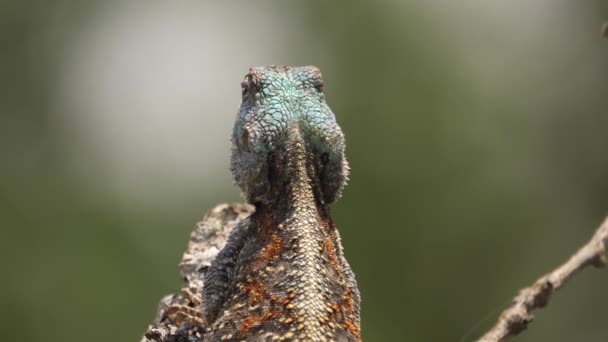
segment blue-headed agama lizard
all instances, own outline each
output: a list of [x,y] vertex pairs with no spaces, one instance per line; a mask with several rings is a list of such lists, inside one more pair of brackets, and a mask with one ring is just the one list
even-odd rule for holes
[[[195,338],[179,329],[164,336],[166,341],[199,341],[360,341],[360,296],[354,275],[344,256],[339,234],[330,216],[329,206],[339,198],[348,176],[344,136],[325,100],[321,72],[315,67],[270,66],[251,68],[242,83],[242,101],[233,130],[231,168],[234,180],[255,210],[250,215],[235,222],[222,249],[207,266],[198,269],[204,276],[201,295],[192,292],[198,290],[196,285],[179,295],[181,303],[176,303],[176,296],[167,299],[155,323],[184,324],[188,330],[194,325],[200,326]],[[152,326],[144,336],[150,341],[164,334]]]

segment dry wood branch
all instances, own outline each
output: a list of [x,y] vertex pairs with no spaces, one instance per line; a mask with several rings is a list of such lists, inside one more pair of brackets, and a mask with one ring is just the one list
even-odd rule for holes
[[521,290],[513,300],[512,305],[503,311],[494,326],[478,340],[482,342],[489,342],[502,341],[523,331],[533,319],[531,313],[534,309],[546,307],[552,294],[560,288],[579,271],[590,265],[597,267],[602,267],[606,265],[607,261],[605,245],[608,239],[608,217],[596,231],[592,238],[565,262],[560,266],[539,279],[530,286]]
[[156,317],[143,336],[141,342],[199,341],[203,333],[201,313],[201,293],[203,285],[205,271],[225,244],[227,236],[236,224],[244,219],[253,212],[253,207],[245,204],[220,204],[209,210],[202,221],[197,224],[191,235],[186,249],[179,265],[183,282],[183,287],[179,293],[167,295],[160,301]]

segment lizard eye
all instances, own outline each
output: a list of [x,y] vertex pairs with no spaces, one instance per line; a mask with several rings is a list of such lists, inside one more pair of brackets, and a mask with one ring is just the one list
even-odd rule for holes
[[242,93],[243,99],[251,98],[252,97],[259,91],[259,87],[257,81],[251,75],[247,75],[244,80],[244,81],[241,82]]
[[242,94],[244,98],[247,94],[248,94],[250,89],[249,84],[247,81],[242,81],[244,82],[241,82]]
[[324,86],[322,82],[319,82],[315,84],[315,87],[318,92],[323,92],[323,88]]

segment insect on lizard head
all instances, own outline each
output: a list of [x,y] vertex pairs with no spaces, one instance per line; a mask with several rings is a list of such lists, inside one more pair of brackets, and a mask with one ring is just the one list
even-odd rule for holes
[[[251,68],[242,83],[242,100],[233,131],[231,168],[234,179],[243,192],[249,203],[256,204],[269,204],[278,199],[292,176],[287,168],[288,162],[300,157],[315,190],[317,200],[325,204],[333,203],[339,197],[347,178],[348,168],[344,153],[344,137],[333,113],[325,101],[322,78],[319,69],[313,66],[299,67],[285,67],[272,66]],[[288,146],[300,146],[295,149]]]

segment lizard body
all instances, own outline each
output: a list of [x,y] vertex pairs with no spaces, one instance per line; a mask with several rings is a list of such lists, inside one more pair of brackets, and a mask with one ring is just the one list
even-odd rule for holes
[[272,67],[251,68],[243,83],[243,98],[233,131],[231,169],[235,180],[249,203],[255,206],[255,212],[235,226],[226,243],[205,274],[202,295],[203,320],[207,323],[203,341],[297,341],[360,341],[360,298],[354,275],[344,257],[339,235],[330,216],[329,205],[337,200],[347,179],[348,168],[344,153],[344,138],[332,112],[325,101],[320,71],[314,67]]

